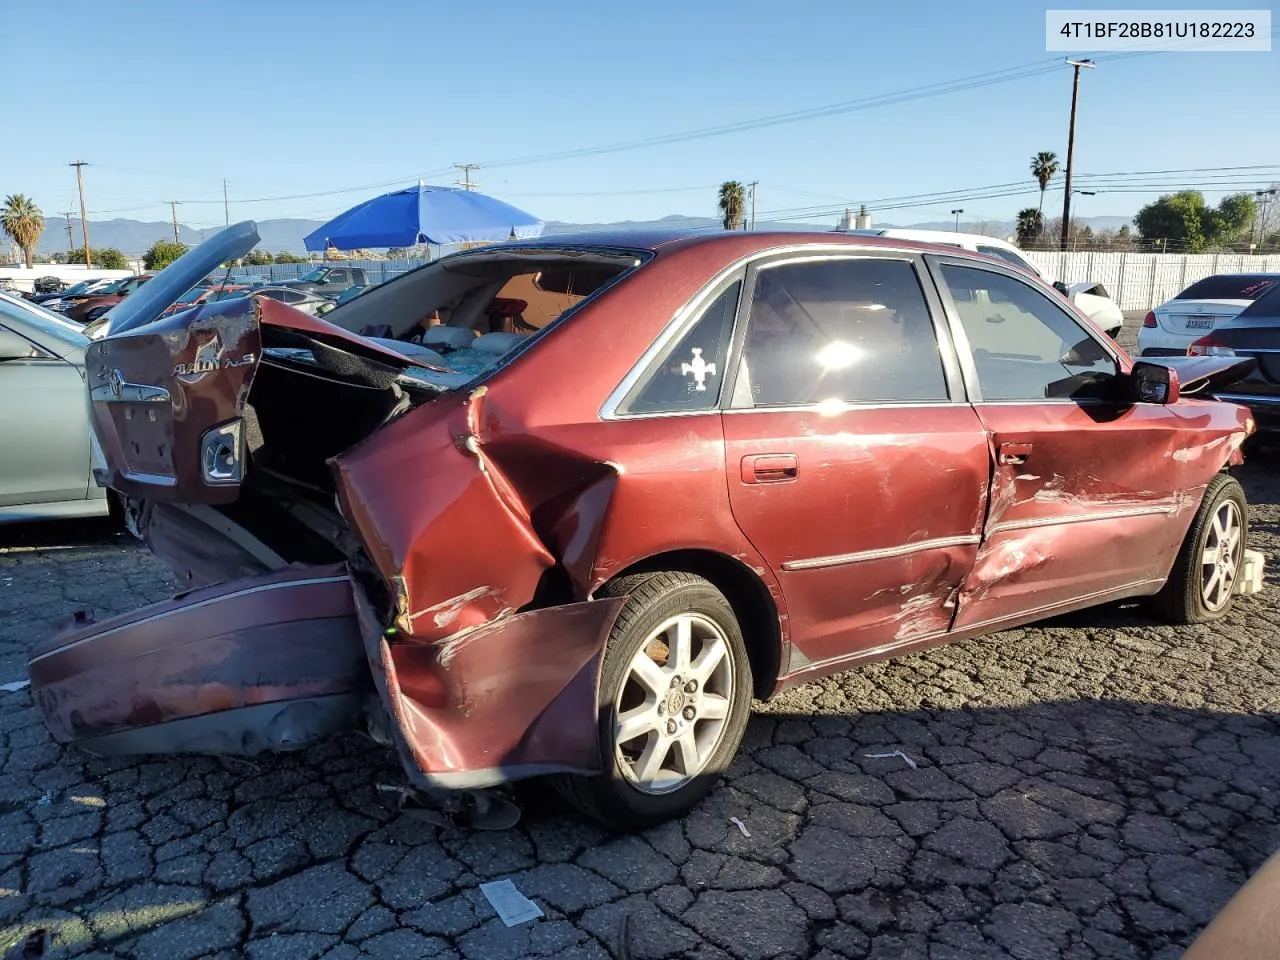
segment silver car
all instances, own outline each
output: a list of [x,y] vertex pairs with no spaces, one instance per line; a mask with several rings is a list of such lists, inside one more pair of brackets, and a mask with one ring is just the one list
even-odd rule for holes
[[108,491],[94,482],[93,468],[105,464],[88,422],[83,352],[90,342],[80,326],[21,298],[0,292],[0,523],[58,518],[101,516],[109,513]]

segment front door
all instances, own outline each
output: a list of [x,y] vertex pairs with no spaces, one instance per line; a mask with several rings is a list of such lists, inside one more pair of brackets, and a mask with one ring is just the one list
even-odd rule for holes
[[953,350],[933,293],[926,295],[917,263],[909,254],[779,258],[751,269],[746,280],[751,296],[739,334],[736,371],[723,418],[730,502],[736,522],[778,576],[789,612],[793,659],[783,669],[793,673],[944,632],[950,627],[954,597],[969,570],[979,542],[989,470],[989,452],[981,424],[965,398]]
[[88,493],[91,452],[88,422],[85,413],[84,384],[77,368],[0,323],[5,345],[0,348],[0,480],[0,506],[78,500],[84,500]]
[[1200,467],[1180,458],[1187,424],[1174,407],[1129,403],[1122,394],[1121,363],[1113,349],[1052,294],[1014,271],[951,257],[929,258],[952,321],[952,330],[976,412],[990,438],[994,472],[981,550],[960,597],[956,629],[989,626],[1027,614],[1047,615],[1072,604],[1149,591],[1163,576],[1198,504],[1190,474]]

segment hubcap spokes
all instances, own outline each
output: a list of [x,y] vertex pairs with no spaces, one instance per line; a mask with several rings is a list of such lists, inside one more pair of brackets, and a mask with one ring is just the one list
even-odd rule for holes
[[724,633],[713,621],[695,614],[680,614],[662,623],[640,646],[630,664],[615,706],[615,748],[618,767],[636,788],[651,795],[676,791],[702,772],[722,740],[734,691],[732,654]]
[[1202,601],[1210,611],[1217,612],[1227,604],[1233,593],[1243,549],[1243,524],[1238,505],[1233,500],[1226,500],[1216,509],[1206,535],[1201,557],[1201,567]]

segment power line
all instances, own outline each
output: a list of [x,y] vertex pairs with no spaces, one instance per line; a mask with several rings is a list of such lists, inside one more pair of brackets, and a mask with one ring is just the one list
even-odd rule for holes
[[[491,161],[478,165],[454,165],[486,168],[523,165],[611,153],[677,143],[816,119],[954,93],[1049,74],[1061,66],[1061,59],[1053,58],[1020,65],[860,99],[698,129],[614,143]],[[247,198],[237,203],[263,203],[341,195],[400,185],[415,179],[427,180],[451,172],[451,167],[425,174],[416,174],[378,182],[306,193]],[[1150,55],[1168,50],[1119,51],[1094,58],[1096,62],[1106,62]],[[224,199],[192,198],[181,202],[192,204],[226,203]],[[1221,40],[1183,45],[1184,50],[1212,46]],[[1277,29],[1271,36],[1280,35]]]

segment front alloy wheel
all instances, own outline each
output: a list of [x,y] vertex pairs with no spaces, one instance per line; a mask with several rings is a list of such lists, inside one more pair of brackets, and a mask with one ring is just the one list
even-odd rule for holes
[[1155,611],[1172,622],[1182,624],[1200,623],[1219,619],[1227,614],[1235,598],[1235,589],[1242,568],[1248,533],[1248,512],[1244,492],[1238,481],[1226,474],[1218,474],[1209,483],[1200,506],[1192,522],[1164,587],[1150,602]]
[[1235,501],[1226,498],[1216,509],[1206,532],[1205,543],[1201,555],[1201,595],[1206,608],[1215,613],[1223,609],[1231,599],[1242,560],[1244,545],[1243,521],[1240,510]]

